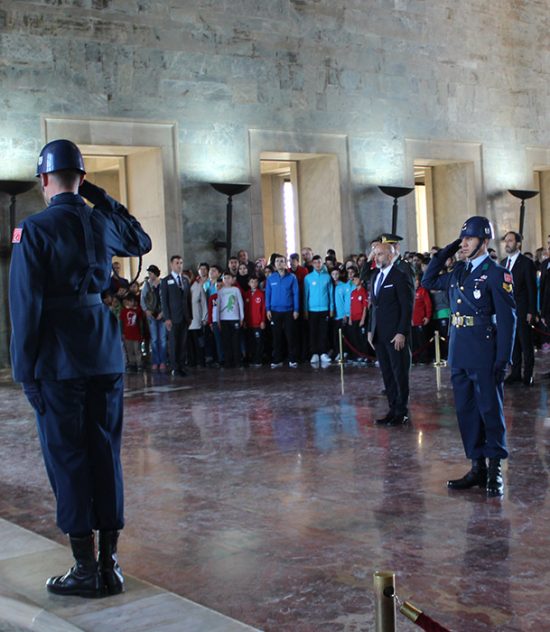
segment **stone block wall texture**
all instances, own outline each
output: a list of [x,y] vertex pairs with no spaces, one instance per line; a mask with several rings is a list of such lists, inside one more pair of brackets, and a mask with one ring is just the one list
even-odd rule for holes
[[[42,142],[40,115],[177,121],[186,265],[217,257],[208,244],[224,230],[225,200],[207,188],[207,181],[249,181],[248,129],[259,129],[349,135],[350,192],[357,224],[355,250],[382,229],[389,229],[391,201],[376,191],[376,184],[411,184],[413,175],[404,163],[404,138],[480,142],[483,148],[484,187],[487,194],[533,185],[523,157],[527,145],[549,146],[550,27],[548,0],[208,0],[4,0],[0,1],[0,178],[28,178]],[[250,246],[250,196],[235,197],[234,247]],[[404,200],[398,230],[407,236],[414,200]],[[504,210],[515,205],[504,196],[500,202]]]

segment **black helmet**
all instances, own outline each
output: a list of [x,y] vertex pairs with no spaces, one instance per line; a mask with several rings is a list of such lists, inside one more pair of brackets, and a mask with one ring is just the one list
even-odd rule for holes
[[79,149],[72,141],[64,139],[60,139],[49,142],[45,145],[41,151],[37,162],[36,177],[43,173],[49,173],[62,170],[73,170],[84,174],[86,173],[83,160],[82,155]]
[[460,239],[467,237],[476,237],[482,240],[487,239],[494,239],[494,232],[492,224],[486,217],[478,216],[474,216],[467,219],[462,226],[460,234]]

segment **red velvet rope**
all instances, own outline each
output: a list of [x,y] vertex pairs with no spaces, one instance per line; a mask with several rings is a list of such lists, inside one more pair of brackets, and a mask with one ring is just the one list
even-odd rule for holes
[[[360,351],[353,346],[345,336],[342,337],[344,344],[356,354],[360,356],[374,361],[377,357],[370,355],[366,354]],[[412,354],[412,357],[416,357],[419,354],[425,349],[432,343],[434,339],[432,338],[426,343]]]
[[450,632],[449,629],[442,626],[436,622],[424,613],[422,612],[419,616],[415,623],[418,626],[427,632]]

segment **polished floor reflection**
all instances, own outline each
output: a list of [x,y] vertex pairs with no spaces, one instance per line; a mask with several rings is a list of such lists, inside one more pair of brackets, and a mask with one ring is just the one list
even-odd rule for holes
[[[550,510],[548,475],[550,452],[550,414],[548,410],[548,380],[539,379],[534,388],[508,387],[505,394],[511,456],[505,467],[505,499],[486,499],[481,490],[449,493],[445,479],[462,475],[467,467],[456,425],[448,370],[441,371],[441,385],[438,389],[435,368],[416,366],[411,373],[411,426],[392,428],[375,427],[374,418],[386,412],[378,368],[346,368],[344,396],[338,367],[319,369],[200,370],[186,378],[131,376],[127,381],[124,450],[127,522],[120,547],[127,572],[265,631],[319,632],[373,630],[372,572],[378,569],[395,570],[399,597],[410,600],[452,630],[473,632],[549,630],[550,609],[546,597]],[[6,380],[0,386],[1,407],[0,516],[40,534],[65,542],[54,526],[54,504],[41,461],[33,417],[19,389]],[[537,374],[550,369],[550,356],[538,356]],[[419,629],[400,618],[399,630]]]

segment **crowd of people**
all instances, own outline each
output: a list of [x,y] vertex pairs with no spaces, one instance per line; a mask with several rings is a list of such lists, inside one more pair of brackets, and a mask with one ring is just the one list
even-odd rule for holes
[[[184,269],[182,256],[171,257],[169,274],[163,277],[157,265],[149,265],[144,283],[131,283],[120,275],[120,264],[114,262],[110,288],[102,296],[120,322],[129,373],[146,369],[184,375],[188,367],[258,367],[268,364],[275,369],[287,362],[292,369],[303,363],[324,367],[340,360],[358,366],[369,366],[376,362],[374,347],[368,342],[368,327],[371,278],[377,269],[374,254],[376,245],[382,242],[392,243],[395,248],[393,258],[399,262],[414,286],[415,294],[411,322],[412,363],[431,363],[434,359],[434,331],[439,333],[441,358],[446,358],[449,321],[451,314],[447,293],[439,290],[428,291],[421,286],[422,276],[431,259],[440,249],[434,246],[429,253],[406,252],[399,254],[399,237],[385,234],[372,241],[368,252],[349,256],[340,262],[331,248],[322,256],[307,247],[289,257],[274,252],[268,260],[262,257],[251,262],[247,251],[242,250],[228,259],[227,268],[201,261],[196,270]],[[547,249],[539,248],[535,254],[523,253],[523,257],[530,261],[536,308],[529,308],[533,325],[540,325],[532,333],[534,345],[548,347],[544,333],[550,318],[550,284],[545,282],[549,260]],[[451,269],[458,259],[459,255],[446,261],[446,270]],[[519,252],[521,237],[515,233],[506,233],[513,236]],[[489,249],[490,258],[498,260],[496,250]],[[343,355],[341,359],[339,335],[342,331]],[[527,368],[527,377],[532,380],[532,369]]]

